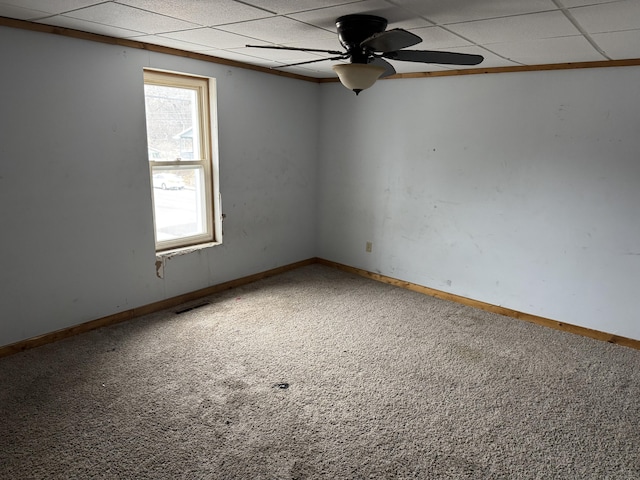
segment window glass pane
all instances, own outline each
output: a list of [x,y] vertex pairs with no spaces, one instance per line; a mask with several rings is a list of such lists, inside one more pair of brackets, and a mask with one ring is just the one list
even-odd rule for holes
[[154,193],[154,208],[156,232],[156,241],[160,242],[203,234],[207,232],[206,211],[206,197],[204,181],[204,169],[200,167],[152,167],[152,178]]
[[199,132],[197,90],[194,89],[145,84],[145,98],[149,160],[154,161],[174,161],[178,159],[189,160],[201,158]]

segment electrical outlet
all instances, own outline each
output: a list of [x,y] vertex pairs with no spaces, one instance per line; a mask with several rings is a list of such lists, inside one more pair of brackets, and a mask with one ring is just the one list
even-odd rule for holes
[[366,252],[371,253],[372,251],[372,242],[366,242]]

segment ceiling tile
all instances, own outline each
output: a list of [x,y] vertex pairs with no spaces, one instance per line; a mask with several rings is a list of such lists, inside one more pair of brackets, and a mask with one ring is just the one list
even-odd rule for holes
[[289,42],[281,44],[283,45],[304,48],[310,48],[326,50],[340,51],[344,51],[344,48],[339,43],[337,34],[331,34],[333,36],[321,39],[315,39],[311,44],[304,39],[299,40],[294,42]]
[[127,38],[136,36],[140,36],[143,32],[125,29],[96,23],[69,17],[62,15],[55,15],[57,16],[49,17],[36,22],[39,23],[77,30],[85,32],[95,33],[101,35],[110,36],[118,38]]
[[245,2],[245,3],[279,14],[286,14],[311,10],[315,10],[333,6],[351,3],[354,3],[354,0],[267,0],[263,1],[257,0],[250,0]]
[[291,67],[286,69],[287,72],[289,72],[305,76],[313,77],[318,78],[336,78],[336,73],[332,70],[330,64],[325,67],[321,66],[309,66]]
[[619,0],[560,0],[560,3],[565,7],[569,8],[573,7],[600,4],[615,2],[621,1]]
[[198,25],[169,17],[145,11],[135,8],[115,3],[103,3],[98,5],[74,11],[66,16],[103,24],[110,25],[125,29],[141,31],[149,34],[182,30],[197,27]]
[[405,9],[391,4],[383,0],[366,0],[339,6],[321,9],[289,15],[291,17],[306,23],[330,30],[336,32],[336,27],[335,22],[338,17],[351,14],[367,14],[380,16],[387,19],[389,23],[388,28],[404,28],[406,29],[424,27],[432,23],[418,17],[411,12]]
[[640,1],[636,0],[623,0],[621,1],[604,4],[569,9],[569,11],[587,33],[600,33],[636,29],[640,29]]
[[278,65],[277,62],[270,59],[266,59],[254,57],[242,53],[243,51],[216,49],[207,49],[199,52],[203,54],[235,61],[242,63],[248,63],[261,66],[270,67]]
[[303,40],[313,46],[314,39],[321,39],[332,38],[335,34],[319,28],[291,19],[283,17],[273,17],[265,19],[257,20],[242,23],[223,26],[218,29],[239,34],[269,42],[280,44],[290,43]]
[[[129,38],[143,42],[233,59],[237,61],[266,66],[323,57],[324,53],[249,49],[245,45],[283,45],[295,47],[342,51],[336,32],[335,19],[341,16],[355,13],[379,15],[389,20],[388,28],[408,28],[424,40],[412,49],[435,50],[483,54],[486,60],[479,66],[487,68],[518,64],[562,63],[605,59],[580,33],[563,11],[568,13],[572,18],[609,57],[615,59],[638,58],[640,50],[640,0],[0,0],[0,15],[120,38]],[[330,67],[336,61],[323,61],[294,68],[296,72],[312,76],[336,76]],[[398,72],[428,71],[477,67],[442,66],[408,62],[394,62]]]
[[329,57],[329,55],[316,54],[305,52],[289,50],[268,49],[248,48],[244,48],[239,51],[235,51],[251,58],[259,58],[273,60],[274,62],[287,63],[293,63],[313,60],[317,60]]
[[640,57],[640,30],[626,30],[628,31],[593,34],[592,38],[601,49],[612,59],[632,59]]
[[460,47],[448,48],[447,51],[459,53],[482,55],[484,59],[479,65],[469,66],[445,65],[444,68],[456,70],[464,69],[487,68],[510,66],[514,66],[515,63],[481,47],[477,46],[466,46],[464,47]]
[[477,0],[473,1],[465,0],[397,0],[393,3],[405,7],[431,21],[441,24],[446,24],[510,16],[558,9],[552,0]]
[[433,27],[420,28],[411,30],[411,32],[422,38],[422,42],[411,48],[419,49],[434,50],[471,45],[473,44],[452,33],[440,27],[433,26]]
[[50,14],[58,14],[63,13],[97,4],[104,3],[104,0],[3,0],[0,3],[13,6],[47,12]]
[[4,4],[0,4],[0,16],[22,20],[31,20],[46,17],[51,15],[51,13],[42,11],[24,8],[11,5]]
[[506,43],[497,43],[489,46],[490,49],[500,55],[525,65],[536,65],[558,63],[565,63],[595,61],[605,60],[584,37],[580,36],[529,40]]
[[157,35],[139,35],[129,38],[132,40],[138,41],[146,43],[188,51],[198,51],[198,49],[207,48],[207,47],[189,42]]
[[288,67],[280,69],[279,66],[284,65],[285,62],[279,62],[266,58],[259,58],[248,56],[234,50],[208,50],[200,53],[212,56],[231,60],[242,63],[248,63],[268,68],[276,69],[280,71],[315,77],[335,77],[336,75],[330,67],[334,62],[323,61],[310,64],[292,67]]
[[204,2],[200,0],[118,0],[119,3],[158,13],[205,26],[213,26],[250,20],[272,16],[270,12],[237,2],[233,0],[217,0],[213,2]]
[[163,34],[161,36],[212,48],[216,49],[235,48],[243,47],[249,43],[267,44],[262,42],[242,36],[212,28],[201,28]]
[[[285,67],[281,69],[284,71],[291,72],[300,69],[304,69],[314,71],[320,71],[331,72],[335,77],[336,73],[332,70],[331,66],[336,64],[339,62],[325,59],[321,61],[307,64],[290,67]],[[279,62],[279,65],[286,65],[282,62]]]
[[576,35],[580,33],[562,12],[549,12],[539,13],[496,19],[476,21],[446,26],[450,30],[463,36],[476,43],[485,44],[513,41],[518,41]]

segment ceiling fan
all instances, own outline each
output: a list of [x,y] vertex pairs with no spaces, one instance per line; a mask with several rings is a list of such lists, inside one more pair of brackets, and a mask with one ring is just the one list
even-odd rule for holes
[[276,46],[267,46],[247,45],[247,47],[324,53],[334,55],[330,57],[284,65],[272,68],[282,68],[307,64],[329,60],[342,60],[349,59],[351,63],[340,63],[332,67],[344,85],[358,94],[363,90],[373,85],[378,78],[382,78],[395,74],[395,69],[387,60],[456,65],[477,65],[484,60],[483,56],[471,54],[424,50],[402,50],[423,41],[420,37],[406,30],[398,28],[387,30],[387,19],[377,16],[364,14],[353,14],[340,17],[335,21],[340,42],[346,51],[329,50]]

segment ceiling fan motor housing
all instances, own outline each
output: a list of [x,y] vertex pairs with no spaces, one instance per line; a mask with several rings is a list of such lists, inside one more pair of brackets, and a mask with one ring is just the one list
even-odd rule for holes
[[336,25],[340,42],[351,56],[352,63],[360,63],[364,64],[368,63],[369,53],[360,45],[363,41],[375,34],[384,32],[387,26],[388,21],[384,18],[372,15],[356,14],[339,17],[336,21]]

